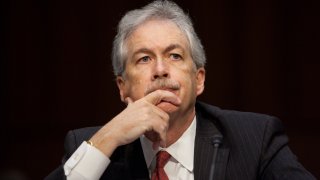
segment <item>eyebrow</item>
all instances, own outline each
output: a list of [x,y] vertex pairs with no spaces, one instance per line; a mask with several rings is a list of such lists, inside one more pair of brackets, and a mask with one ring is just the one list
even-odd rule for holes
[[166,48],[165,49],[163,52],[164,54],[171,51],[171,50],[178,49],[184,50],[184,49],[181,45],[177,44],[171,44]]
[[[170,44],[169,46],[165,48],[162,52],[164,54],[169,52],[174,49],[180,49],[184,50],[184,49],[181,45],[177,44]],[[134,56],[140,53],[146,53],[154,55],[153,51],[151,49],[147,48],[141,48],[139,49],[133,53],[133,57]]]
[[140,53],[154,54],[151,49],[145,48],[141,48],[139,49],[133,53],[133,57]]

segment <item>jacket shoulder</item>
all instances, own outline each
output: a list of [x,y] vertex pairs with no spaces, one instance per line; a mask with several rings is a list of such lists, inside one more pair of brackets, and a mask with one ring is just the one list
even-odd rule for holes
[[284,144],[287,143],[287,136],[285,135],[284,128],[280,120],[276,117],[264,114],[249,112],[244,112],[232,110],[224,110],[219,108],[202,102],[198,102],[196,106],[197,111],[197,115],[202,119],[208,119],[214,123],[214,124],[222,134],[226,143],[233,146],[237,146],[241,149],[245,147],[248,142],[260,149],[264,144],[262,143],[267,143],[275,134],[282,135]]
[[87,127],[85,128],[78,129],[72,130],[70,130],[67,134],[65,138],[64,144],[65,152],[67,158],[71,156],[74,151],[80,146],[82,142],[90,139],[101,127]]
[[254,126],[258,128],[261,126],[265,126],[270,123],[274,123],[280,126],[282,126],[280,120],[276,117],[264,114],[251,112],[245,112],[233,110],[228,110],[222,109],[218,107],[201,102],[197,102],[196,106],[197,114],[198,114],[202,117],[203,117],[215,120],[218,125],[225,127],[232,126],[236,126],[236,129],[240,128],[244,128],[246,129],[250,128],[247,126]]

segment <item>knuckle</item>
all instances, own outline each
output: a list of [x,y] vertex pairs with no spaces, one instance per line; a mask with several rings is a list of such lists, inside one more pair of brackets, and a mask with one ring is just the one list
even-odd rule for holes
[[169,124],[165,122],[161,122],[163,123],[158,124],[158,127],[161,132],[165,132],[168,128]]
[[145,125],[141,126],[144,133],[145,132],[150,131],[152,129],[150,125],[149,127],[146,123]]
[[163,116],[164,120],[167,120],[168,121],[170,117],[169,116],[167,113],[164,113],[164,118]]
[[166,124],[161,127],[162,131],[166,132],[168,127]]

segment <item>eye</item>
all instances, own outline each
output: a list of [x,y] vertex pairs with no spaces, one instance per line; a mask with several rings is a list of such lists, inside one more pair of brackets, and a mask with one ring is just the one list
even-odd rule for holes
[[138,60],[138,63],[146,63],[150,61],[152,59],[148,56],[145,56],[141,58]]
[[178,54],[174,53],[172,54],[170,54],[170,58],[173,60],[181,60],[182,58],[182,56]]

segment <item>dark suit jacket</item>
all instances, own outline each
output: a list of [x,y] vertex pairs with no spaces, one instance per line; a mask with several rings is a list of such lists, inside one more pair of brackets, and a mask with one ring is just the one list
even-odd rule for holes
[[[194,176],[195,180],[208,180],[210,168],[212,162],[213,150],[212,137],[218,134],[223,134],[223,142],[218,150],[214,180],[248,180],[259,179],[300,180],[315,179],[298,161],[287,145],[288,139],[279,120],[270,116],[253,113],[222,110],[218,108],[198,101],[196,105],[197,124],[195,145],[194,166]],[[111,158],[111,162],[100,179],[117,180],[149,179],[148,172],[139,139],[132,143],[124,146],[118,147]],[[69,132],[66,138],[65,145],[66,154],[63,160],[62,164],[67,160],[82,142],[89,139],[100,127],[93,127],[75,130]],[[46,179],[64,179],[63,166],[61,166],[49,175]]]

